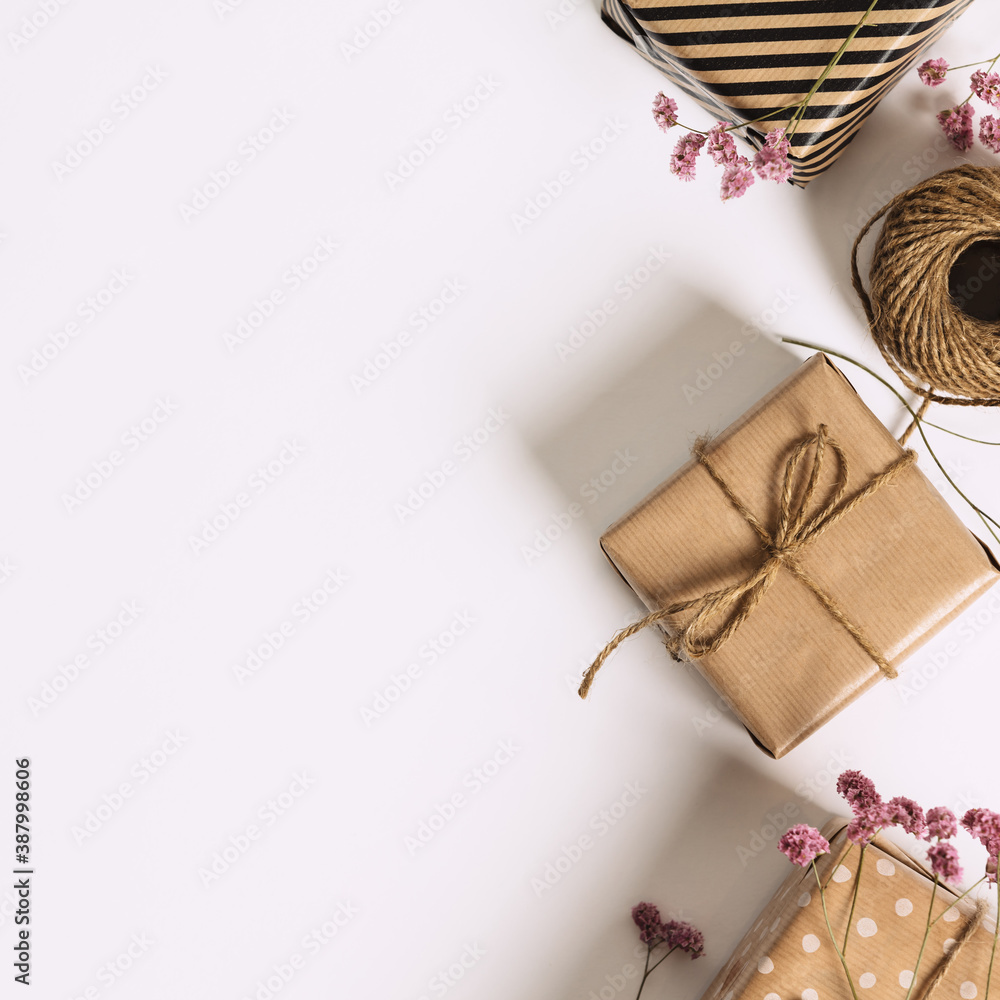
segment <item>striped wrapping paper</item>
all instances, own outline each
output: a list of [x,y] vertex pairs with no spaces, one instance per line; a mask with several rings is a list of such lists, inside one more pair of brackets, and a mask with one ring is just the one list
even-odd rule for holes
[[[870,0],[682,0],[667,5],[654,0],[603,0],[602,17],[608,25],[662,71],[676,87],[695,99],[721,120],[747,122],[800,100],[807,93],[868,8]],[[840,155],[877,103],[973,0],[881,0],[812,101],[793,138],[791,151],[795,168],[793,183],[802,186],[822,172]],[[754,148],[760,148],[767,130],[787,123],[789,113],[741,130]]]

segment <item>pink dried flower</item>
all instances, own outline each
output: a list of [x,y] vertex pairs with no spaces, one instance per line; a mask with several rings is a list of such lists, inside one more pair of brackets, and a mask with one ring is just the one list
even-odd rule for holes
[[1000,856],[1000,815],[989,810],[978,808],[968,810],[962,819],[961,824],[970,834],[978,839],[986,848],[989,854],[985,870],[991,884],[997,881],[998,856]]
[[695,132],[691,132],[681,138],[675,147],[670,163],[670,170],[682,180],[687,181],[693,180],[695,176],[696,161],[702,147],[705,143],[706,137]]
[[828,853],[830,849],[829,843],[818,830],[805,824],[799,824],[790,828],[779,840],[778,849],[787,856],[792,863],[806,868],[820,854]]
[[765,147],[774,149],[780,152],[788,153],[790,149],[790,141],[786,136],[786,130],[783,126],[769,132],[766,137],[765,142]]
[[836,787],[837,791],[847,802],[855,812],[862,811],[870,808],[881,801],[873,782],[859,771],[855,770],[846,770],[839,776]]
[[632,919],[639,928],[640,932],[640,940],[644,943],[651,944],[663,938],[663,927],[659,909],[653,904],[641,902],[631,910]]
[[986,115],[981,119],[979,136],[981,143],[995,153],[1000,153],[1000,123],[993,115]]
[[950,810],[944,807],[933,807],[927,811],[926,816],[927,829],[926,836],[928,840],[935,838],[939,840],[944,840],[957,835],[957,820],[955,814]]
[[670,920],[662,929],[663,938],[670,949],[676,948],[689,953],[692,960],[702,956],[704,952],[704,941],[703,934],[688,923]]
[[735,198],[742,197],[754,182],[754,177],[750,161],[745,157],[739,156],[732,162],[726,165],[723,176],[721,187],[721,199],[725,201]]
[[958,151],[965,151],[971,148],[974,142],[973,125],[974,111],[971,105],[967,102],[959,106],[939,112],[937,118],[947,138]]
[[968,810],[961,820],[961,825],[974,837],[979,839],[981,843],[989,849],[991,842],[1000,839],[1000,815],[992,811],[980,808]]
[[677,123],[676,115],[679,108],[674,100],[660,92],[654,97],[653,108],[653,117],[657,124],[665,132]]
[[963,872],[959,862],[958,852],[952,844],[939,842],[930,847],[927,852],[932,871],[942,882],[959,882],[962,878]]
[[854,811],[854,817],[847,830],[847,839],[853,843],[863,846],[867,845],[880,830],[889,823],[888,807],[880,801],[860,810],[855,804]]
[[887,818],[889,823],[901,826],[906,832],[918,837],[922,837],[926,829],[926,823],[923,809],[913,800],[906,797],[898,796],[891,799],[887,805]]
[[709,132],[707,138],[707,150],[715,163],[721,165],[729,164],[735,161],[738,155],[735,142],[727,129],[731,127],[731,123],[719,121]]
[[754,155],[754,166],[759,177],[764,180],[772,180],[779,183],[789,180],[793,173],[793,168],[788,158],[787,143],[785,143],[786,149],[784,150],[766,145]]
[[942,84],[945,80],[948,68],[948,63],[943,59],[939,58],[926,60],[918,69],[918,73],[922,83],[930,87],[936,87]]
[[982,100],[994,107],[1000,109],[1000,75],[996,72],[987,72],[983,70],[976,70],[971,76],[971,84],[973,93]]

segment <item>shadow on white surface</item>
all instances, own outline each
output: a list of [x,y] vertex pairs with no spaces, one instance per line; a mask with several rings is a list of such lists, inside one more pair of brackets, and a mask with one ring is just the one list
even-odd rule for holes
[[[821,827],[827,816],[824,809],[807,803],[788,786],[764,775],[737,757],[709,749],[709,760],[696,794],[681,808],[672,809],[669,828],[664,829],[659,853],[645,856],[641,868],[632,867],[628,882],[641,887],[631,905],[643,900],[657,904],[664,918],[688,920],[705,933],[705,957],[693,962],[677,954],[652,976],[642,994],[652,997],[699,996],[708,986],[754,919],[786,877],[790,865],[776,849],[777,839],[787,826],[800,821]],[[582,947],[562,982],[539,994],[574,1000],[591,1000],[609,986],[625,999],[637,991],[646,949],[636,950],[638,931],[608,902],[619,898],[622,886],[610,883],[594,894],[591,911],[600,916],[600,928],[587,948]],[[623,968],[630,963],[638,970],[631,978]],[[622,943],[616,951],[606,940],[610,937]]]
[[623,371],[608,372],[605,381],[593,380],[579,389],[561,406],[557,423],[539,426],[535,440],[527,442],[569,505],[578,504],[578,516],[599,534],[682,465],[689,456],[689,448],[698,435],[723,429],[796,368],[801,361],[789,350],[753,328],[692,288],[688,298],[701,297],[673,329],[668,320],[677,313],[671,308],[654,313],[654,329],[631,331],[622,339],[651,344],[648,350]]

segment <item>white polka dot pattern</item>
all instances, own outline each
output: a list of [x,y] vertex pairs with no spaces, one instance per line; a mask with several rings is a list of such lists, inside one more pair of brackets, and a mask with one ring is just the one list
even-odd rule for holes
[[[817,866],[825,889],[827,908],[841,942],[850,918],[849,962],[858,1000],[904,1000],[908,990],[925,987],[943,953],[955,955],[956,939],[961,939],[972,908],[958,910],[944,889],[939,887],[934,912],[942,917],[933,927],[918,977],[903,965],[913,963],[920,949],[931,884],[916,863],[908,864],[905,855],[885,852],[873,844],[860,871],[861,887],[855,899],[858,850],[847,854],[844,835],[830,843],[834,850]],[[826,924],[813,872],[791,871],[769,904],[758,916],[703,1000],[851,1000]],[[932,1000],[981,1000],[992,935],[983,930],[962,952]]]
[[857,930],[859,935],[865,938],[874,936],[878,930],[876,921],[866,917],[859,920],[857,924]]

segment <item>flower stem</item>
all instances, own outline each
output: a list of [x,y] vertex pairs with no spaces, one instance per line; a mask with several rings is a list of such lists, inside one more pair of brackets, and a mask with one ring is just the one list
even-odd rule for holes
[[644,986],[649,974],[649,961],[652,949],[652,945],[647,943],[647,953],[643,975],[636,998],[638,1000],[641,995]]
[[936,891],[939,879],[935,875],[933,886],[926,927],[915,967],[913,971],[913,977],[904,1000],[909,1000],[917,981],[917,977],[931,927],[931,916],[936,895]]
[[989,62],[989,67],[988,72],[1000,57],[1000,53],[991,60],[986,59],[957,66],[949,66],[948,69],[949,72],[982,65],[984,63]]
[[810,90],[800,102],[800,109],[792,119],[786,137],[791,139],[802,119],[810,101],[837,65],[849,46],[865,23],[879,1],[873,0],[858,23],[848,35],[830,62]]
[[842,858],[833,868],[823,888],[827,888],[832,880],[837,868],[844,864],[848,858],[855,845],[852,842]]
[[651,974],[658,966],[660,964],[676,950],[677,946],[675,945],[668,950],[653,966],[649,968],[649,974]]
[[754,119],[735,124],[724,131],[730,131],[739,129],[743,127],[761,122],[780,114],[800,107],[803,102],[799,101],[780,108],[776,109]]
[[866,845],[861,845],[860,855],[851,907],[849,914],[845,931],[842,953],[846,956],[850,931],[859,891]]
[[[959,902],[968,895],[988,877],[984,875],[972,886],[955,899],[950,906],[953,906]],[[938,922],[948,910],[946,909],[936,918],[931,923],[931,927]]]
[[[775,116],[799,107],[802,102],[795,102],[795,103],[773,110],[757,118],[743,122],[736,123],[731,125],[727,128],[721,131],[725,132],[737,131],[747,126],[764,121]],[[672,123],[689,132],[693,132],[702,135],[708,135],[708,131],[698,129],[685,125],[675,118]]]
[[991,952],[991,956],[987,978],[986,991],[984,1000],[988,1000],[991,980],[995,956],[996,954],[998,934],[1000,934],[1000,880],[997,884],[998,910],[998,918],[997,925],[994,932],[994,940]]
[[819,890],[824,916],[831,941],[843,967],[854,1000],[858,1000],[858,996],[854,985],[844,956],[838,946],[829,918],[825,896],[825,890],[820,880],[814,859],[812,866]]
[[676,945],[672,947],[656,962],[650,967],[649,963],[652,952],[655,946],[648,943],[646,960],[643,975],[638,992],[635,1000],[639,1000],[646,981],[650,974],[671,954],[677,949]]

